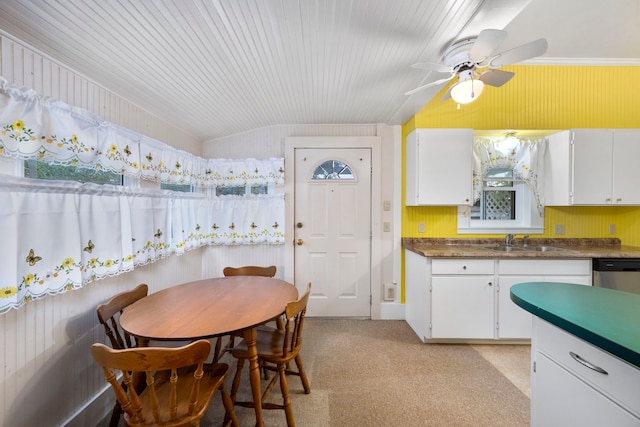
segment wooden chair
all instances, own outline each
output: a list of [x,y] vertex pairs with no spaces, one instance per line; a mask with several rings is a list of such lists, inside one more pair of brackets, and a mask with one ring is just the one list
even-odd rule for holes
[[119,322],[119,318],[125,308],[144,297],[148,294],[148,284],[141,284],[132,290],[120,293],[114,296],[106,302],[97,306],[97,315],[100,323],[104,326],[105,332],[111,343],[113,349],[120,349],[136,347],[138,343],[136,339],[121,329]]
[[255,266],[230,267],[226,267],[222,270],[225,277],[230,276],[255,276],[274,277],[276,273],[277,267],[272,265],[267,267]]
[[[212,348],[207,340],[199,340],[185,346],[173,348],[155,347],[145,347],[116,350],[97,342],[91,346],[91,353],[98,364],[102,367],[107,381],[113,389],[117,399],[124,411],[124,421],[126,426],[198,426],[216,390],[220,390],[226,413],[225,420],[233,426],[239,426],[232,402],[225,388],[224,382],[229,370],[228,364],[204,364]],[[146,380],[146,386],[142,392],[137,392],[132,385],[133,375],[143,375]],[[117,370],[122,373],[124,386],[116,380]]]
[[[295,425],[289,394],[289,389],[287,381],[287,375],[296,375],[300,377],[306,394],[310,394],[310,386],[299,354],[302,343],[302,333],[305,313],[310,293],[311,285],[309,282],[307,290],[298,300],[287,304],[285,312],[286,321],[283,330],[272,328],[262,328],[257,331],[257,349],[259,362],[264,369],[273,370],[277,372],[266,387],[262,395],[263,409],[284,409],[286,416],[288,427]],[[241,375],[245,360],[249,357],[246,344],[244,340],[231,350],[231,354],[238,359],[237,366],[232,385],[231,398],[235,405],[246,407],[254,407],[253,402],[236,402],[236,396],[240,383]],[[266,398],[270,393],[278,380],[284,404],[278,404],[265,402]],[[292,372],[287,366],[293,359],[298,370]]]
[[[119,326],[119,318],[125,308],[144,297],[148,294],[148,284],[141,284],[132,290],[123,292],[116,295],[111,298],[106,302],[97,306],[97,315],[100,323],[104,326],[105,332],[111,344],[114,349],[121,349],[137,347],[138,345],[137,339],[131,336]],[[114,427],[118,426],[120,417],[122,414],[122,408],[116,400],[108,427]]]
[[[274,277],[277,270],[276,266],[272,265],[267,267],[257,266],[250,266],[232,267],[228,266],[223,269],[223,273],[225,277],[234,276],[253,276]],[[226,345],[222,348],[222,341],[223,337],[218,337],[215,344],[214,355],[214,361],[217,361],[221,357],[223,352],[233,347],[236,337],[242,338],[242,333],[237,333],[229,336],[229,339]],[[283,320],[277,317],[276,322],[278,328],[282,329],[283,325]]]

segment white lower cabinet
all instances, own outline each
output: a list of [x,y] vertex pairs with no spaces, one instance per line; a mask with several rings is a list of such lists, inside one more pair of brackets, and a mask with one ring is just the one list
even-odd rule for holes
[[498,308],[497,336],[501,339],[514,339],[531,338],[531,329],[532,315],[515,304],[510,298],[510,287],[516,284],[526,282],[558,282],[591,285],[591,260],[565,260],[547,259],[543,260],[517,259],[499,259],[498,264],[498,276],[497,280]]
[[490,259],[458,258],[430,258],[405,250],[405,311],[406,321],[423,341],[436,340],[522,340],[531,338],[532,316],[510,300],[510,287],[518,283],[529,282],[561,282],[591,285],[591,261],[587,259]]
[[[640,398],[637,392],[637,385],[640,380],[640,373],[639,369],[539,318],[535,318],[532,351],[533,368],[532,373],[532,426],[548,427],[575,426],[587,427],[613,426],[620,427],[640,425]],[[599,372],[593,369],[594,366],[607,372]],[[570,355],[579,357],[582,363]],[[591,368],[584,363],[592,364]]]
[[432,259],[431,302],[431,338],[438,339],[494,339],[494,261],[485,259]]

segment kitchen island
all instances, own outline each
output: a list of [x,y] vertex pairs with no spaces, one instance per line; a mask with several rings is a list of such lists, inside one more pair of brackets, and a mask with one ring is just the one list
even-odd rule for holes
[[640,295],[607,289],[566,283],[528,282],[512,286],[510,293],[512,301],[520,307],[533,315],[531,403],[532,426],[565,426],[569,425],[592,426],[612,425],[619,426],[640,426],[640,325]]

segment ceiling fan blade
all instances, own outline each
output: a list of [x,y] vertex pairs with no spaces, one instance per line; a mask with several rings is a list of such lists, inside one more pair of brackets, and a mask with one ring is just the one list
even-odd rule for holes
[[429,87],[441,84],[447,82],[452,79],[455,75],[456,74],[452,74],[451,76],[446,78],[435,81],[418,87],[405,93],[405,95],[411,95]]
[[469,59],[473,62],[480,62],[492,54],[502,42],[506,38],[507,34],[505,31],[493,29],[487,29],[480,32],[475,42],[469,52]]
[[451,99],[451,89],[456,85],[451,85],[444,95],[442,96],[441,101],[447,101],[445,100]]
[[497,68],[502,66],[519,62],[535,57],[539,56],[545,53],[548,47],[547,39],[541,38],[506,51],[496,56],[489,61],[489,66],[492,68]]
[[496,87],[500,87],[511,79],[516,73],[500,70],[495,69],[493,70],[488,70],[482,73],[479,77],[479,79],[488,85]]
[[452,68],[446,65],[437,63],[422,62],[411,65],[412,68],[445,73],[451,73],[453,72]]

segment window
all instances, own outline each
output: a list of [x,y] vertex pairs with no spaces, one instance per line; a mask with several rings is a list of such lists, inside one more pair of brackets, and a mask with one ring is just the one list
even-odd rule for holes
[[181,192],[194,192],[192,185],[188,184],[173,184],[161,183],[160,185],[160,189]]
[[489,170],[483,180],[483,189],[481,197],[478,199],[471,209],[471,220],[516,220],[516,208],[517,192],[514,186],[513,171],[509,169],[499,168]]
[[315,180],[354,180],[355,177],[349,166],[337,160],[328,160],[317,167],[313,174],[312,179]]
[[543,209],[540,196],[541,181],[544,175],[543,155],[546,149],[546,139],[523,139],[509,135],[502,138],[477,138],[474,142],[474,206],[459,206],[458,211],[458,234],[528,233],[543,233],[544,229]]
[[32,159],[24,160],[24,177],[48,180],[69,180],[84,183],[110,184],[113,185],[123,185],[123,176],[114,172],[71,166],[54,164]]
[[255,186],[243,186],[221,187],[216,187],[216,196],[236,195],[239,196],[257,195],[264,194],[269,194],[269,187],[265,185],[259,185]]

